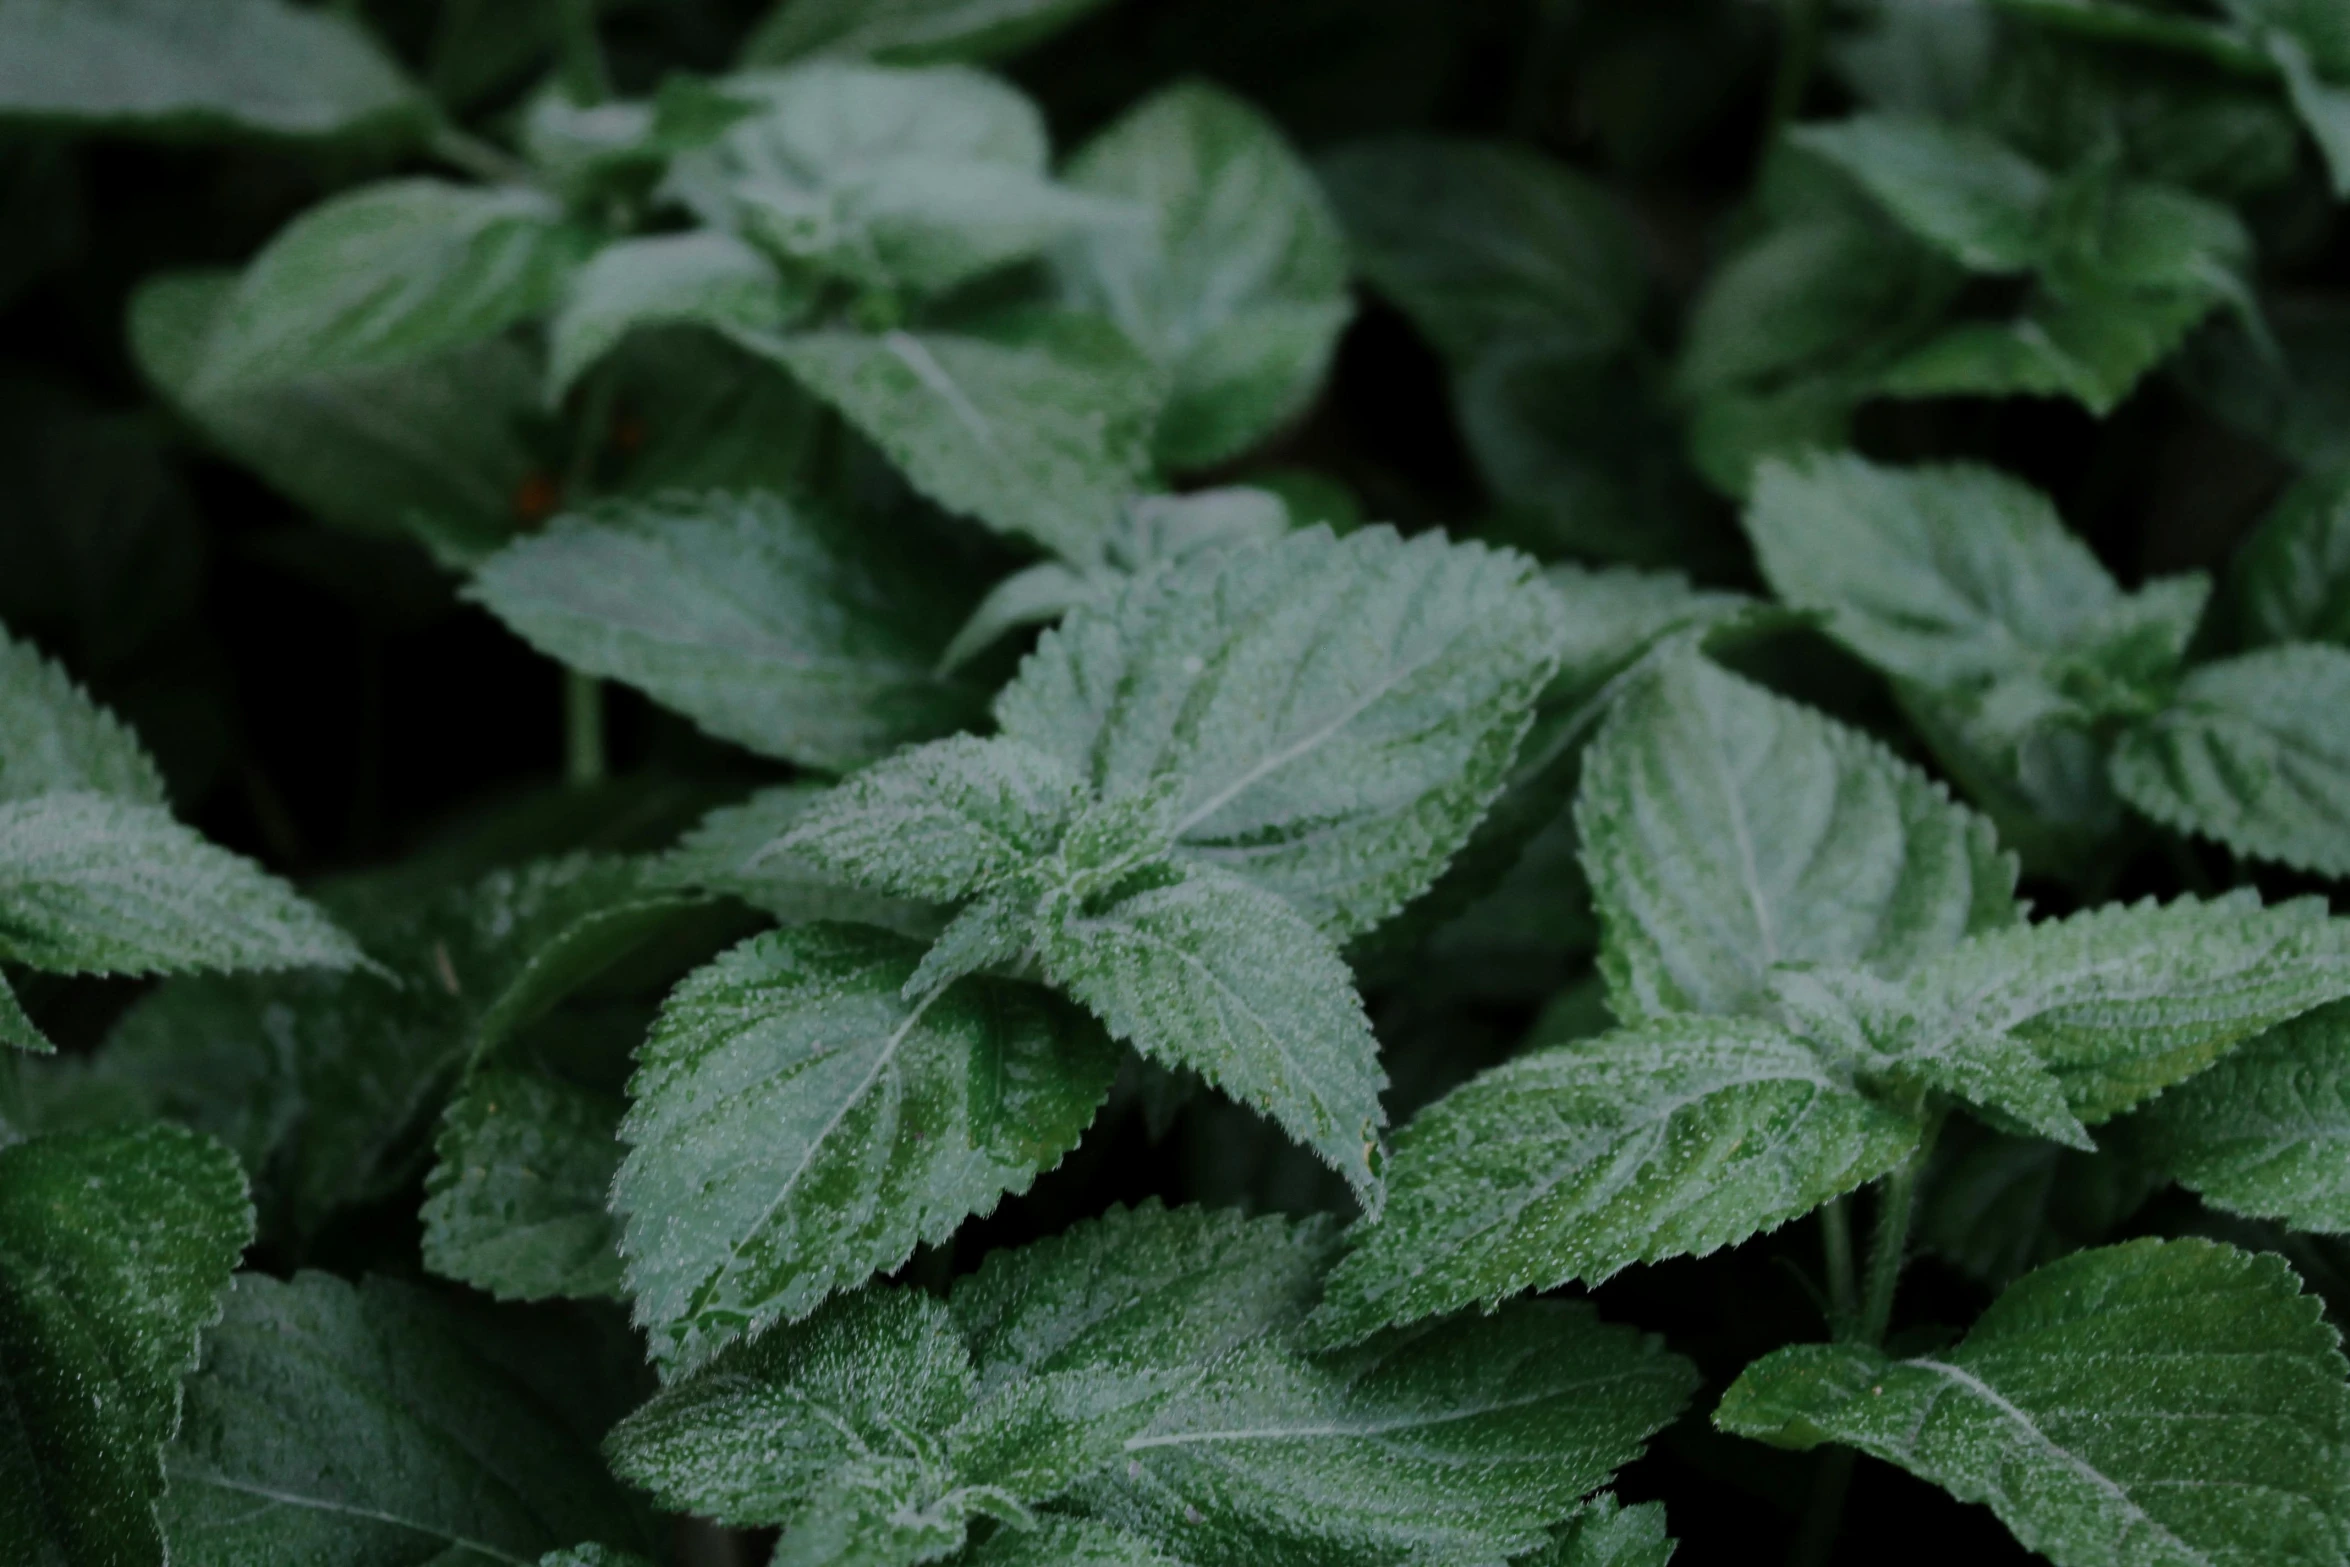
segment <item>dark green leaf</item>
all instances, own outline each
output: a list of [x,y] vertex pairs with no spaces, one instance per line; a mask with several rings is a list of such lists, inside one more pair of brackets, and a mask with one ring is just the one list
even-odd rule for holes
[[622,1152],[615,1134],[626,1105],[620,1099],[537,1072],[493,1068],[474,1073],[445,1113],[423,1210],[423,1260],[429,1269],[507,1300],[616,1297],[622,1292],[617,1224],[605,1205]]
[[166,805],[162,779],[128,727],[92,701],[61,667],[43,658],[31,644],[13,640],[0,628],[0,802],[16,801],[47,793],[81,791],[154,807]]
[[2350,470],[2309,476],[2293,486],[2238,549],[2230,565],[2227,586],[2238,634],[2249,645],[2306,641],[2350,645]]
[[812,54],[866,55],[894,63],[914,64],[959,60],[987,60],[1021,50],[1062,29],[1100,5],[1105,0],[784,0],[743,47],[745,65],[777,64]]

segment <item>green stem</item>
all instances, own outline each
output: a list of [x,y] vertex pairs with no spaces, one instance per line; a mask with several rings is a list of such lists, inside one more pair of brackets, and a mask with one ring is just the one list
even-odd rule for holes
[[1820,1218],[1833,1334],[1840,1339],[1852,1330],[1858,1315],[1858,1300],[1848,1200],[1842,1196],[1829,1201],[1820,1211]]
[[577,670],[564,671],[564,721],[567,781],[574,787],[589,787],[603,782],[607,774],[603,687],[598,678]]
[[560,0],[560,62],[565,91],[575,105],[584,107],[599,104],[611,97],[612,87],[596,24],[597,0]]
[[1770,100],[1769,119],[1765,139],[1765,155],[1780,131],[1794,120],[1808,94],[1817,67],[1825,31],[1828,0],[1781,0],[1783,13],[1781,45]]
[[539,183],[538,175],[526,164],[494,145],[444,120],[433,128],[428,141],[428,151],[441,161],[484,182],[527,185]]
[[1841,1516],[1853,1471],[1856,1452],[1851,1447],[1833,1446],[1823,1452],[1813,1476],[1813,1486],[1797,1539],[1789,1557],[1790,1567],[1826,1567],[1842,1522]]

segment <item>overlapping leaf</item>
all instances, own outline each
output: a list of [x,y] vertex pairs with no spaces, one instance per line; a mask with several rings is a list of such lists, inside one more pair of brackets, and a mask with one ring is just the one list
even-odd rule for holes
[[2313,474],[2294,485],[2238,549],[2229,572],[2228,593],[2239,636],[2252,645],[2305,641],[2350,644],[2350,472]]
[[618,1224],[607,1208],[607,1198],[622,1155],[616,1132],[626,1104],[617,1097],[540,1072],[495,1068],[474,1073],[450,1105],[436,1144],[437,1159],[423,1208],[422,1260],[436,1274],[465,1281],[502,1300],[616,1297],[622,1292]]
[[777,269],[744,241],[718,229],[620,240],[601,249],[579,269],[549,327],[548,391],[554,402],[635,328],[677,323],[771,331],[783,327],[806,301],[789,293]]
[[773,13],[744,47],[744,63],[766,66],[813,54],[865,55],[894,63],[916,64],[944,60],[983,60],[1018,51],[1073,23],[1105,0],[791,0]]
[[12,640],[0,629],[0,802],[16,801],[51,792],[84,791],[160,808],[166,803],[162,779],[128,727],[89,699],[61,667],[45,659],[31,644]]

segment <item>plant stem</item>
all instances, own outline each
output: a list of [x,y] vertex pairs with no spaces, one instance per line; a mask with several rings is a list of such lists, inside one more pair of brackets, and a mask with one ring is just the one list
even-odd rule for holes
[[1764,150],[1765,157],[1779,132],[1793,121],[1809,91],[1820,55],[1829,0],[1781,0],[1783,14],[1781,43],[1772,87]]
[[1858,1301],[1848,1202],[1843,1196],[1831,1200],[1819,1210],[1833,1333],[1839,1339],[1852,1330],[1858,1315]]
[[564,673],[564,720],[567,780],[573,787],[589,787],[603,782],[607,771],[602,683],[595,677],[580,671],[567,669]]
[[560,48],[561,70],[565,91],[575,105],[586,107],[602,103],[611,96],[612,86],[596,25],[597,0],[560,0]]
[[1876,1232],[1871,1245],[1866,1293],[1859,1328],[1859,1340],[1872,1348],[1881,1348],[1890,1324],[1895,1297],[1906,1254],[1919,1183],[1929,1159],[1940,1124],[1940,1112],[1929,1112],[1924,1133],[1913,1156],[1884,1182],[1880,1192]]
[[496,146],[451,123],[444,121],[433,127],[427,147],[433,156],[459,170],[485,182],[505,184],[538,184],[538,176],[529,166]]

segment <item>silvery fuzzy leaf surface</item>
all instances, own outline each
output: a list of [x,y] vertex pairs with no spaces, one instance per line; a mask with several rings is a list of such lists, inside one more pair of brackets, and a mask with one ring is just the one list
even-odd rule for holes
[[1621,1505],[1610,1492],[1592,1498],[1545,1549],[1523,1559],[1527,1567],[1667,1567],[1678,1545],[1668,1534],[1665,1510],[1661,1502]]
[[626,1105],[619,1098],[536,1071],[494,1067],[471,1074],[444,1114],[421,1213],[423,1262],[432,1272],[470,1284],[501,1300],[617,1297],[622,1293],[618,1224],[606,1204],[622,1154],[616,1131]]
[[0,803],[56,792],[89,792],[156,807],[167,805],[162,779],[130,728],[93,701],[58,664],[44,658],[30,643],[13,640],[0,628]]
[[723,230],[705,229],[617,240],[594,253],[574,274],[548,328],[547,401],[556,405],[581,378],[635,329],[668,323],[770,331],[784,328],[809,302],[807,294],[788,286],[783,275],[752,246]]
[[918,938],[936,933],[942,916],[927,906],[843,884],[803,858],[780,850],[777,845],[830,790],[827,784],[803,781],[764,788],[744,801],[715,809],[647,869],[649,883],[731,896],[789,925],[819,920],[874,925]]

